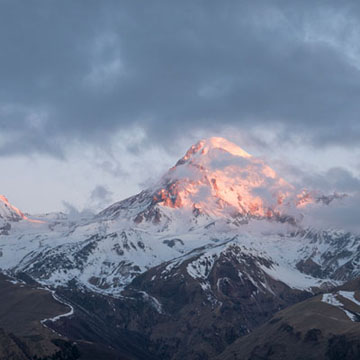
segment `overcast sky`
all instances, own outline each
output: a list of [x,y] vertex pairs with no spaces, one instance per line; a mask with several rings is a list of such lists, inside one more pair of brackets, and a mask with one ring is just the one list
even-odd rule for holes
[[147,186],[180,157],[191,144],[204,137],[223,135],[253,154],[264,158],[286,178],[326,189],[358,193],[360,169],[360,1],[212,1],[184,0],[180,1],[62,0],[0,0],[0,191],[25,212],[39,212],[67,209],[100,208],[132,194]]

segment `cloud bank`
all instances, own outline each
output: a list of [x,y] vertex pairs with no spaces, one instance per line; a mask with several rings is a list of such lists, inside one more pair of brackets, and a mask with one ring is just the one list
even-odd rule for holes
[[136,127],[143,129],[147,142],[167,146],[177,138],[186,136],[204,127],[215,132],[226,125],[247,130],[257,126],[278,127],[278,141],[301,135],[303,140],[321,147],[335,144],[347,147],[359,147],[360,78],[358,57],[360,49],[359,2],[340,3],[336,1],[313,3],[302,1],[264,1],[248,2],[186,1],[178,2],[159,0],[142,4],[131,1],[38,1],[26,2],[5,0],[0,3],[0,39],[2,55],[0,59],[0,157],[15,154],[44,153],[59,157],[64,156],[64,149],[72,142],[82,142],[106,146],[117,132],[125,132]]

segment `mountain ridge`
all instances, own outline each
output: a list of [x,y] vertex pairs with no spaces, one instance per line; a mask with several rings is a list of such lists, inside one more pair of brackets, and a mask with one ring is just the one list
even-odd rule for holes
[[48,288],[75,309],[71,317],[62,317],[48,325],[56,331],[72,338],[92,342],[115,353],[137,353],[131,359],[146,359],[147,354],[152,357],[166,360],[195,359],[210,359],[225,351],[228,346],[266,322],[278,311],[320,293],[327,292],[360,276],[360,236],[343,230],[326,230],[304,226],[302,221],[308,207],[326,206],[342,196],[341,194],[324,195],[317,191],[298,189],[285,181],[261,159],[254,157],[232,143],[219,138],[212,138],[193,145],[177,163],[154,185],[131,197],[113,204],[91,217],[73,220],[63,213],[39,215],[35,223],[3,202],[6,211],[14,211],[14,220],[9,216],[0,218],[0,270],[16,278],[26,279]]
[[[194,144],[177,163],[153,186],[129,198],[113,204],[99,213],[94,217],[73,222],[62,214],[58,216],[41,216],[36,220],[31,220],[7,202],[6,208],[15,211],[17,222],[6,222],[2,227],[0,267],[11,272],[26,272],[48,286],[62,285],[73,279],[95,291],[120,294],[124,286],[141,273],[164,262],[182,257],[203,246],[224,245],[232,238],[236,238],[239,244],[250,243],[255,254],[262,250],[259,245],[263,240],[252,241],[253,238],[266,239],[263,246],[280,266],[298,277],[314,276],[309,285],[334,280],[320,278],[316,281],[316,274],[332,274],[331,270],[323,270],[317,273],[308,266],[309,259],[295,254],[291,256],[292,260],[287,262],[276,257],[286,256],[281,249],[273,251],[281,245],[291,253],[295,250],[310,256],[305,249],[312,240],[303,235],[307,231],[301,227],[302,212],[307,204],[329,203],[337,197],[316,197],[308,191],[300,193],[260,159],[252,156],[236,145],[222,138],[211,138]],[[317,259],[313,268],[321,267],[321,259]],[[267,245],[275,241],[275,249]],[[351,250],[344,250],[345,255]]]

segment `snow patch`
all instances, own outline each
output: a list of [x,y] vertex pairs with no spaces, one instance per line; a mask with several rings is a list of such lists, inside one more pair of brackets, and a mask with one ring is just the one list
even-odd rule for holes
[[62,318],[72,316],[74,313],[74,309],[72,305],[62,299],[58,296],[56,294],[54,290],[44,289],[51,292],[53,298],[58,302],[69,307],[70,307],[70,311],[69,311],[66,313],[58,315],[54,317],[41,320],[42,325],[43,324],[48,321],[55,322]]
[[139,291],[139,292],[143,297],[145,300],[150,302],[150,303],[159,314],[163,314],[162,304],[154,297],[148,294],[147,292],[143,291]]
[[344,304],[339,301],[337,297],[338,294],[328,293],[324,294],[323,293],[321,301],[328,304],[338,308],[344,312],[351,321],[357,321],[357,316],[351,312],[345,309]]
[[337,292],[343,297],[349,300],[359,306],[360,306],[360,301],[358,301],[355,297],[355,292],[349,291],[341,291]]

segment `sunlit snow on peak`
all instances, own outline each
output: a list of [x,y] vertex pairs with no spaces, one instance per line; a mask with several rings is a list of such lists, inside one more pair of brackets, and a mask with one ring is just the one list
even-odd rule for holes
[[4,195],[0,195],[0,218],[6,219],[7,220],[11,220],[15,221],[24,220],[34,223],[42,223],[43,221],[38,220],[30,219],[22,213],[19,209],[12,205],[9,201]]
[[224,138],[220,137],[210,137],[212,138],[205,139],[200,141],[199,143],[202,147],[202,150],[205,155],[209,150],[215,149],[219,149],[227,152],[235,156],[239,156],[242,157],[247,158],[251,157],[251,155],[237,145],[231,142]]
[[153,203],[172,208],[180,208],[192,210],[195,215],[204,214],[218,216],[230,216],[235,217],[244,216],[279,219],[284,216],[293,221],[297,218],[303,218],[299,211],[308,205],[320,202],[322,195],[314,191],[309,191],[302,189],[298,189],[280,176],[260,158],[252,156],[238,146],[223,138],[213,137],[208,139],[202,140],[192,146],[186,153],[163,177],[156,187],[148,190],[153,196]]
[[200,141],[191,147],[177,163],[163,178],[154,196],[154,201],[158,202],[165,206],[191,208],[197,211],[215,215],[234,214],[272,217],[287,201],[287,206],[293,200],[294,187],[288,183],[282,178],[262,160],[252,156],[238,146],[219,136]]

